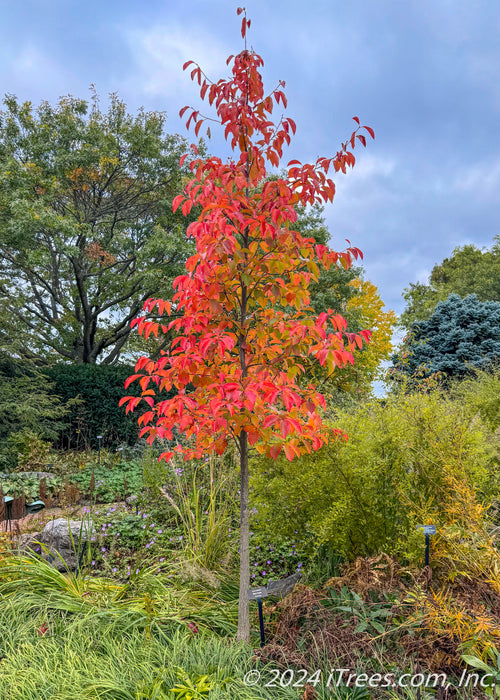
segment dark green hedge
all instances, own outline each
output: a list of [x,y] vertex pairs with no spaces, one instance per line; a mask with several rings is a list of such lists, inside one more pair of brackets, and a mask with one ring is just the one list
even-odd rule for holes
[[43,371],[54,384],[53,393],[61,397],[64,404],[77,397],[81,401],[75,405],[70,405],[70,413],[66,420],[66,429],[61,432],[58,442],[58,447],[69,449],[97,448],[97,435],[104,436],[100,446],[112,449],[123,443],[134,444],[138,437],[137,419],[141,412],[125,415],[125,408],[118,405],[121,398],[125,395],[137,395],[140,391],[139,383],[133,382],[125,391],[124,382],[134,371],[134,367],[119,365],[115,366],[86,364],[82,365],[69,365],[59,364]]

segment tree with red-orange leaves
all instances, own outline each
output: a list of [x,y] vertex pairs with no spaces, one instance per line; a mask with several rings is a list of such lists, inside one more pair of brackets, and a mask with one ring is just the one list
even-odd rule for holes
[[[313,385],[299,386],[297,380],[304,371],[303,358],[313,357],[330,372],[353,361],[353,351],[369,340],[369,331],[348,334],[344,318],[331,309],[315,317],[310,305],[308,285],[319,278],[320,266],[350,265],[362,252],[351,246],[339,253],[295,232],[296,206],[332,201],[336,190],[328,172],[344,172],[356,162],[352,151],[357,141],[366,145],[363,129],[374,138],[373,130],[356,121],[356,129],[333,158],[319,158],[313,165],[290,160],[286,176],[266,181],[267,166],[277,167],[296,127],[292,118],[270,119],[275,106],[287,107],[283,81],[266,96],[261,75],[262,57],[246,47],[246,34],[251,22],[240,7],[245,48],[240,54],[228,58],[232,76],[212,83],[192,60],[184,64],[200,87],[200,96],[212,106],[235,155],[225,163],[218,157],[196,158],[189,165],[193,175],[182,194],[175,198],[172,206],[187,215],[195,205],[200,215],[187,231],[196,243],[196,253],[186,261],[186,274],[175,279],[173,302],[150,298],[145,305],[145,313],[173,315],[164,325],[145,316],[135,320],[138,330],[146,336],[174,329],[178,336],[157,361],[142,356],[128,382],[140,381],[142,396],[121,399],[131,411],[141,402],[148,406],[138,421],[149,441],[171,439],[174,426],[188,438],[187,446],[177,446],[161,456],[168,460],[178,451],[187,461],[214,452],[221,455],[232,441],[238,448],[240,461],[240,582],[238,639],[249,641],[249,449],[276,458],[282,450],[289,460],[316,449],[343,434],[325,425],[320,412],[326,401]],[[185,107],[180,114],[188,113],[187,125],[198,135],[206,117],[194,108]],[[174,388],[179,392],[171,399],[162,398],[162,393]]]

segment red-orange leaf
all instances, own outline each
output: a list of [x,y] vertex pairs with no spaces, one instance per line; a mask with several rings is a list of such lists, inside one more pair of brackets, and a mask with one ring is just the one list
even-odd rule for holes
[[[130,384],[137,379],[139,379],[144,376],[140,374],[134,374],[126,379],[124,384],[124,388],[127,389]],[[121,402],[125,401],[121,398]]]
[[250,431],[249,429],[248,434],[248,441],[251,446],[255,445],[260,439],[260,433],[257,431]]
[[271,457],[275,460],[276,460],[280,453],[283,447],[281,444],[273,444],[269,449],[269,453]]
[[184,195],[177,195],[174,199],[172,203],[172,207],[174,214],[175,212],[181,203],[184,199]]

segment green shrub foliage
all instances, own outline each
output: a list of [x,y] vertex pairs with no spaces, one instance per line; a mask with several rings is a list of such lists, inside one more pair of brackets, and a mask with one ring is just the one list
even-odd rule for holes
[[350,412],[340,412],[336,424],[349,434],[348,441],[338,440],[316,452],[291,462],[281,457],[275,462],[255,456],[253,466],[254,504],[261,514],[265,510],[273,528],[286,535],[293,535],[307,542],[312,552],[325,545],[336,553],[348,558],[384,551],[411,557],[422,538],[417,536],[416,528],[424,512],[432,522],[440,523],[442,501],[447,493],[450,472],[459,482],[473,484],[482,498],[490,499],[497,491],[495,473],[497,462],[492,432],[480,419],[477,403],[464,396],[456,400],[436,389],[432,393],[392,396],[385,402],[367,403]]
[[494,433],[497,440],[500,440],[500,370],[495,372],[477,371],[474,376],[453,384],[451,390],[452,395],[459,401],[466,402],[475,413],[478,413],[483,423]]
[[[73,449],[98,448],[97,434],[103,436],[101,447],[114,448],[120,443],[134,444],[138,437],[137,416],[130,414],[126,415],[124,408],[118,405],[124,394],[124,382],[134,371],[132,367],[121,365],[74,365],[58,364],[44,371],[54,384],[54,393],[61,397],[65,404],[70,405],[70,414],[65,428],[59,435],[59,446]],[[132,385],[128,389],[129,394],[137,389]],[[72,403],[76,397],[80,401]]]

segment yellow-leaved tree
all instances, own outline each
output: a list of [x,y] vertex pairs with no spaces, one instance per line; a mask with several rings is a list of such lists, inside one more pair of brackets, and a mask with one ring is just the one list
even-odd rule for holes
[[390,358],[392,350],[391,338],[397,321],[397,316],[393,310],[385,310],[385,305],[380,296],[377,287],[370,281],[357,278],[348,283],[358,292],[348,300],[346,318],[355,315],[361,327],[370,329],[372,333],[370,342],[357,356],[356,367],[346,374],[348,385],[343,389],[355,389],[363,393],[369,390],[372,383],[379,375],[381,362]]

